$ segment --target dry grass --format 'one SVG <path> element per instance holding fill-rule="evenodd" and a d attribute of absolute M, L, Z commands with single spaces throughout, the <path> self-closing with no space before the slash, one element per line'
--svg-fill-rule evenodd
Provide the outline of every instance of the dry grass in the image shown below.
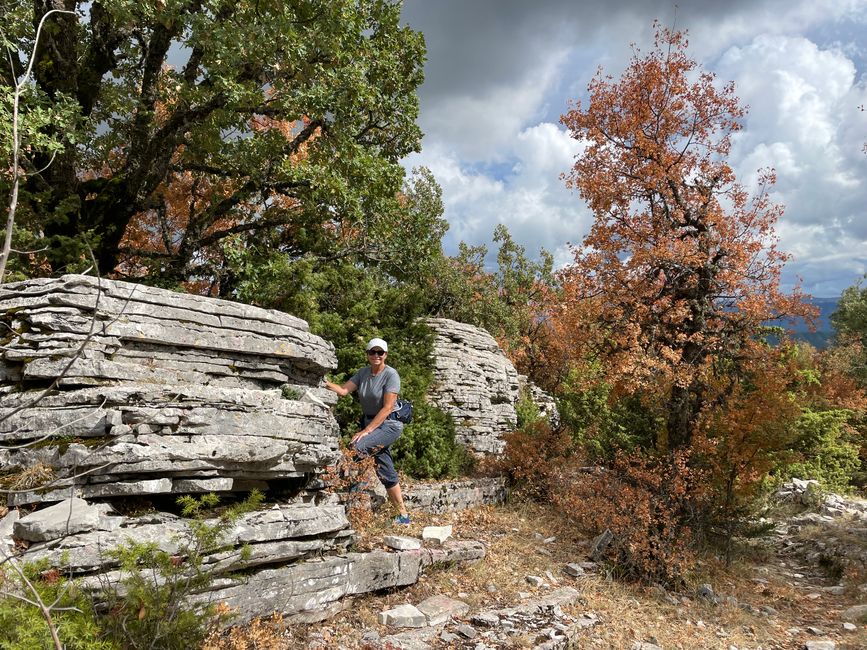
<path fill-rule="evenodd" d="M 867 648 L 867 629 L 843 633 L 838 612 L 856 602 L 856 591 L 837 597 L 824 592 L 812 598 L 801 588 L 795 586 L 779 565 L 752 566 L 746 563 L 730 569 L 713 558 L 704 559 L 694 583 L 710 582 L 719 595 L 736 597 L 738 603 L 713 604 L 695 597 L 690 589 L 681 594 L 665 594 L 661 589 L 618 582 L 604 571 L 577 579 L 562 574 L 563 563 L 585 560 L 589 542 L 552 509 L 530 503 L 517 503 L 497 508 L 488 507 L 442 515 L 414 514 L 414 522 L 399 533 L 420 537 L 423 526 L 453 524 L 455 538 L 480 540 L 486 545 L 487 558 L 472 567 L 434 567 L 414 586 L 356 598 L 343 613 L 323 623 L 282 627 L 273 621 L 274 636 L 270 645 L 207 645 L 208 650 L 259 648 L 363 648 L 362 633 L 372 629 L 385 636 L 396 632 L 377 623 L 378 612 L 405 603 L 417 604 L 431 595 L 444 594 L 467 602 L 473 611 L 514 605 L 520 601 L 519 591 L 539 596 L 548 590 L 531 587 L 525 580 L 526 574 L 544 576 L 549 569 L 561 584 L 577 587 L 583 596 L 572 612 L 594 612 L 601 620 L 601 625 L 583 632 L 577 647 L 622 649 L 630 647 L 634 641 L 653 641 L 665 649 L 757 649 L 801 650 L 808 639 L 818 639 L 805 631 L 809 625 L 828 631 L 839 649 Z M 358 545 L 361 551 L 381 547 L 381 535 L 392 532 L 389 513 L 377 514 Z M 747 612 L 738 604 L 747 603 L 757 609 L 767 604 L 778 612 L 772 616 Z M 260 622 L 249 626 L 250 634 L 262 635 L 267 624 Z M 557 537 L 547 545 L 536 537 Z M 766 580 L 767 584 L 754 582 L 754 578 Z"/>
<path fill-rule="evenodd" d="M 39 487 L 48 483 L 54 479 L 56 475 L 53 468 L 40 462 L 19 472 L 2 477 L 2 487 L 9 490 L 27 490 Z"/>

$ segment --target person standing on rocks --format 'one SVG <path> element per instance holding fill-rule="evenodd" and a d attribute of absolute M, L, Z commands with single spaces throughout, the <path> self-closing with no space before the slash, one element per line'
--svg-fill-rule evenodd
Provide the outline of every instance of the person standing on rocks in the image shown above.
<path fill-rule="evenodd" d="M 410 524 L 410 518 L 404 503 L 398 477 L 390 451 L 390 446 L 402 435 L 403 423 L 391 417 L 395 410 L 401 383 L 398 371 L 386 364 L 388 345 L 382 338 L 372 338 L 366 346 L 368 366 L 363 367 L 341 386 L 329 381 L 325 382 L 325 387 L 341 396 L 345 396 L 357 390 L 363 414 L 362 427 L 352 438 L 350 446 L 360 457 L 373 456 L 376 462 L 377 476 L 386 489 L 389 500 L 398 507 L 399 513 L 394 521 L 398 524 Z"/>

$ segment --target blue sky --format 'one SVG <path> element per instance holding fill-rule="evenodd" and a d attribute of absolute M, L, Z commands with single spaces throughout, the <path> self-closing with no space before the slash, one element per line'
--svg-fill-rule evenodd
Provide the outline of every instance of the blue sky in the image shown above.
<path fill-rule="evenodd" d="M 544 246 L 561 265 L 571 260 L 568 243 L 580 243 L 592 219 L 579 197 L 565 189 L 559 175 L 568 170 L 580 147 L 558 122 L 570 99 L 582 99 L 598 65 L 617 76 L 629 61 L 631 43 L 647 48 L 652 42 L 654 18 L 689 31 L 690 54 L 723 81 L 734 80 L 738 94 L 751 109 L 734 143 L 731 160 L 741 182 L 749 186 L 759 167 L 774 166 L 779 177 L 774 197 L 787 208 L 777 227 L 781 247 L 794 255 L 783 276 L 787 286 L 802 278 L 804 289 L 816 296 L 834 296 L 867 273 L 867 155 L 862 150 L 867 134 L 867 83 L 867 0 L 732 0 L 726 3 L 707 0 L 680 0 L 677 4 L 655 0 L 593 2 L 582 0 L 405 0 L 404 21 L 424 33 L 428 47 L 425 85 L 420 89 L 423 150 L 405 160 L 406 167 L 429 166 L 442 187 L 450 230 L 445 239 L 446 251 L 453 254 L 460 240 L 470 244 L 489 243 L 495 226 L 503 222 L 532 255 Z"/>

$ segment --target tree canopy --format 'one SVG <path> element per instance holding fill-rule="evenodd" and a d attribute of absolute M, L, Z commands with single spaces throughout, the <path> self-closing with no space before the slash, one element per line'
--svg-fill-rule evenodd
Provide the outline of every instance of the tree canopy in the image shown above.
<path fill-rule="evenodd" d="M 167 283 L 224 274 L 223 245 L 264 246 L 292 255 L 338 256 L 352 254 L 377 256 L 378 235 L 400 220 L 399 192 L 404 174 L 397 161 L 419 146 L 417 88 L 423 80 L 424 37 L 400 23 L 400 3 L 389 0 L 240 0 L 76 1 L 27 3 L 17 0 L 4 5 L 3 43 L 15 70 L 14 78 L 6 65 L 0 83 L 11 88 L 34 45 L 34 25 L 53 7 L 75 12 L 49 16 L 35 54 L 34 80 L 23 105 L 25 117 L 63 105 L 63 121 L 39 120 L 23 147 L 26 178 L 22 190 L 19 226 L 44 236 L 48 251 L 40 259 L 53 272 L 85 266 L 84 241 L 95 251 L 100 272 L 163 277 Z M 59 154 L 34 135 L 63 143 Z"/>

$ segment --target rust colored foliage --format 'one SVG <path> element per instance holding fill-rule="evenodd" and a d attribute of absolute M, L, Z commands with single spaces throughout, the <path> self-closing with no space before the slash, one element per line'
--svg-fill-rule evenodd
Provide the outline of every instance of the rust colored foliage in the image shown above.
<path fill-rule="evenodd" d="M 567 431 L 563 429 L 550 427 L 543 419 L 504 436 L 506 447 L 502 456 L 486 462 L 484 469 L 496 474 L 506 474 L 515 485 L 518 491 L 531 498 L 546 499 L 551 497 L 551 491 L 557 491 L 555 477 L 565 464 L 573 462 L 574 448 L 573 440 Z"/>
<path fill-rule="evenodd" d="M 552 490 L 552 502 L 582 529 L 595 534 L 609 529 L 614 537 L 603 553 L 627 577 L 639 579 L 652 583 L 679 584 L 694 564 L 696 536 L 699 528 L 696 515 L 704 495 L 700 487 L 706 483 L 704 475 L 690 466 L 688 453 L 682 451 L 658 458 L 648 458 L 635 455 L 620 455 L 609 469 L 590 472 L 576 466 L 563 465 L 554 476 L 557 488 Z"/>
<path fill-rule="evenodd" d="M 334 465 L 328 467 L 322 477 L 331 492 L 341 494 L 351 526 L 355 531 L 363 531 L 369 526 L 373 519 L 372 505 L 370 497 L 366 490 L 378 480 L 375 473 L 375 459 L 371 456 L 359 459 L 355 458 L 353 452 L 342 446 L 340 459 Z"/>
<path fill-rule="evenodd" d="M 774 225 L 783 209 L 770 200 L 768 192 L 774 181 L 773 170 L 760 171 L 758 192 L 752 194 L 738 182 L 726 159 L 744 113 L 731 83 L 722 86 L 686 54 L 686 34 L 657 26 L 656 46 L 646 55 L 637 50 L 619 81 L 599 72 L 589 86 L 590 99 L 586 107 L 577 102 L 561 119 L 574 137 L 588 144 L 564 179 L 588 204 L 596 216 L 590 232 L 575 253 L 575 263 L 562 274 L 564 297 L 552 311 L 552 325 L 571 347 L 571 357 L 600 359 L 614 391 L 649 394 L 664 407 L 667 426 L 660 447 L 687 447 L 721 359 L 738 362 L 752 353 L 748 342 L 766 320 L 788 316 L 813 316 L 800 291 L 785 295 L 779 287 L 780 271 L 788 256 L 777 249 Z"/>
<path fill-rule="evenodd" d="M 117 274 L 123 277 L 139 278 L 149 276 L 183 284 L 188 291 L 213 295 L 219 288 L 218 269 L 222 262 L 222 244 L 232 236 L 269 230 L 274 233 L 272 244 L 278 247 L 294 240 L 302 205 L 297 199 L 277 192 L 250 200 L 235 200 L 245 179 L 221 178 L 205 167 L 180 166 L 185 151 L 182 145 L 176 152 L 166 178 L 155 191 L 149 209 L 136 213 L 129 221 L 120 244 Z M 254 114 L 248 128 L 255 133 L 272 133 L 273 137 L 290 142 L 311 124 L 307 118 L 294 123 Z M 282 163 L 286 166 L 299 165 L 304 161 L 311 143 L 318 139 L 319 128 L 313 130 L 306 141 Z M 167 108 L 158 104 L 157 119 L 162 121 Z"/>

